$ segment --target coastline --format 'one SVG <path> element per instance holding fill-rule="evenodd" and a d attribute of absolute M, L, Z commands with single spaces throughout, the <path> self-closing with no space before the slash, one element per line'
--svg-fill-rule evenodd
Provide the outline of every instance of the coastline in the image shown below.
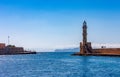
<path fill-rule="evenodd" d="M 76 56 L 111 56 L 120 57 L 120 54 L 116 54 L 112 53 L 114 54 L 102 53 L 87 53 L 83 54 L 79 53 L 75 53 L 71 55 Z"/>
<path fill-rule="evenodd" d="M 28 52 L 20 52 L 16 53 L 18 52 L 14 53 L 0 53 L 0 55 L 19 55 L 23 54 L 21 55 L 28 54 L 37 54 L 37 52 L 30 52 L 26 51 Z"/>

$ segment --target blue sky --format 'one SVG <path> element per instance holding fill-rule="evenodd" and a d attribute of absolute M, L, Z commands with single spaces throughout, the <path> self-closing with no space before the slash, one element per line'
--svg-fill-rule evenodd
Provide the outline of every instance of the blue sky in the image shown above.
<path fill-rule="evenodd" d="M 8 43 L 7 42 L 7 37 L 10 36 L 10 44 L 14 44 L 17 46 L 22 46 L 26 48 L 33 49 L 49 49 L 64 48 L 75 47 L 79 47 L 79 42 L 82 41 L 82 24 L 84 20 L 86 20 L 88 25 L 88 40 L 92 42 L 93 43 L 120 43 L 120 1 L 118 0 L 0 0 L 0 37 L 1 35 L 0 42 Z"/>

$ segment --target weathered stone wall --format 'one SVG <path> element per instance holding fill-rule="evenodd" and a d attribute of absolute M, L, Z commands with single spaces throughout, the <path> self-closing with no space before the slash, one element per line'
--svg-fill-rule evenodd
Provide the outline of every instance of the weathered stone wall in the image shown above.
<path fill-rule="evenodd" d="M 102 48 L 100 49 L 93 49 L 93 53 L 97 53 L 108 54 L 120 54 L 120 48 Z"/>

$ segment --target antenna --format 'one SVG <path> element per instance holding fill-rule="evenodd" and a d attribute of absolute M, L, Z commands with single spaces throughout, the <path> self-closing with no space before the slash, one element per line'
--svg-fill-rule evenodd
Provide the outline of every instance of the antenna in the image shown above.
<path fill-rule="evenodd" d="M 10 43 L 10 36 L 8 36 L 8 46 Z"/>

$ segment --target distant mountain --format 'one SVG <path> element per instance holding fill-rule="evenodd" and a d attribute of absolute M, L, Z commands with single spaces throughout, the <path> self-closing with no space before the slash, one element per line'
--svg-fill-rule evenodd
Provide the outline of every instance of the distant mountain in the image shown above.
<path fill-rule="evenodd" d="M 55 52 L 79 52 L 80 49 L 78 48 L 70 48 L 66 49 L 56 49 Z"/>

